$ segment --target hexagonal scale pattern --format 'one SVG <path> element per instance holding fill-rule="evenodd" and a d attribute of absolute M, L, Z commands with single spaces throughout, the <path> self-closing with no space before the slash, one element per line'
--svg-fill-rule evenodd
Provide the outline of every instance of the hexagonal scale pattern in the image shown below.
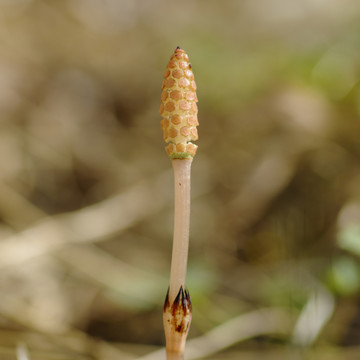
<path fill-rule="evenodd" d="M 197 115 L 198 113 L 197 104 L 196 85 L 188 56 L 180 47 L 176 47 L 174 54 L 171 57 L 164 74 L 164 80 L 162 86 L 160 113 L 162 115 L 161 126 L 164 136 L 164 141 L 168 144 L 166 148 L 168 155 L 172 158 L 190 158 L 194 156 L 198 147 L 191 141 L 198 140 L 198 135 L 197 131 L 198 121 Z"/>

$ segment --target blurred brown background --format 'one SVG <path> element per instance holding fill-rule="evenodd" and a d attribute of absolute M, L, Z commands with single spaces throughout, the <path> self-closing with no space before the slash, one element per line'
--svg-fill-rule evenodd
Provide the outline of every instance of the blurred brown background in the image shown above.
<path fill-rule="evenodd" d="M 173 197 L 171 165 L 164 150 L 158 112 L 163 71 L 176 45 L 188 51 L 198 87 L 199 107 L 199 150 L 193 164 L 191 237 L 188 279 L 194 310 L 188 345 L 188 359 L 359 359 L 360 347 L 360 119 L 360 8 L 358 0 L 316 0 L 296 1 L 278 0 L 176 1 L 154 0 L 0 0 L 0 360 L 10 359 L 53 360 L 163 359 L 163 353 L 155 352 L 163 346 L 162 307 L 168 283 L 171 250 Z"/>

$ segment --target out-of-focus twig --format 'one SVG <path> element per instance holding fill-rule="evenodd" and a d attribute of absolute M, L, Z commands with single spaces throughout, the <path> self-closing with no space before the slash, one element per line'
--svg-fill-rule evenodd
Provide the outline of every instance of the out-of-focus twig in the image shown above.
<path fill-rule="evenodd" d="M 7 341 L 10 345 L 15 339 L 19 342 L 19 336 L 22 341 L 17 344 L 13 344 L 16 350 L 16 360 L 34 360 L 38 359 L 55 360 L 61 359 L 84 360 L 94 359 L 101 360 L 111 360 L 115 359 L 128 360 L 134 359 L 138 356 L 122 348 L 128 348 L 128 344 L 118 344 L 114 345 L 100 339 L 89 337 L 86 333 L 71 328 L 66 334 L 52 334 L 29 331 L 23 331 L 20 336 L 18 332 L 6 331 L 2 330 L 0 334 L 1 339 Z M 0 359 L 14 359 L 14 347 L 0 347 Z M 31 357 L 25 344 L 33 344 L 31 348 Z"/>
<path fill-rule="evenodd" d="M 71 243 L 88 243 L 104 239 L 114 234 L 119 233 L 144 218 L 158 211 L 168 203 L 167 193 L 162 190 L 165 182 L 170 182 L 170 172 L 166 171 L 158 177 L 146 180 L 133 186 L 121 193 L 101 202 L 74 212 L 44 218 L 29 228 L 1 241 L 0 246 L 0 268 L 16 265 L 32 258 L 54 250 Z"/>
<path fill-rule="evenodd" d="M 254 164 L 253 168 L 236 195 L 228 205 L 236 217 L 236 228 L 241 232 L 251 227 L 266 211 L 274 199 L 284 190 L 296 173 L 297 167 L 302 157 L 306 152 L 320 148 L 327 140 L 329 106 L 323 97 L 309 92 L 294 88 L 288 88 L 274 99 L 275 106 L 280 114 L 287 119 L 282 125 L 287 134 L 286 136 L 278 135 L 273 137 L 269 136 L 267 140 L 263 145 L 263 154 Z"/>
<path fill-rule="evenodd" d="M 318 337 L 324 327 L 331 317 L 335 309 L 335 300 L 331 293 L 318 283 L 316 287 L 311 294 L 298 319 L 294 328 L 293 335 L 293 342 L 297 345 L 304 347 L 310 346 Z"/>
<path fill-rule="evenodd" d="M 17 356 L 17 360 L 30 360 L 29 356 L 28 355 L 27 349 L 26 349 L 25 345 L 21 344 L 20 343 L 17 347 L 16 352 Z"/>
<path fill-rule="evenodd" d="M 120 300 L 123 306 L 134 308 L 138 307 L 142 308 L 154 305 L 159 301 L 159 293 L 162 297 L 161 289 L 167 286 L 167 279 L 156 273 L 143 271 L 136 267 L 123 262 L 97 247 L 93 245 L 89 244 L 86 246 L 73 245 L 57 252 L 55 256 L 72 268 L 85 275 L 99 284 L 122 296 Z"/>
<path fill-rule="evenodd" d="M 0 269 L 18 265 L 30 259 L 53 251 L 69 244 L 78 243 L 89 243 L 103 240 L 115 234 L 119 234 L 126 229 L 160 210 L 170 203 L 171 194 L 162 190 L 172 182 L 170 169 L 156 177 L 142 181 L 134 185 L 122 192 L 101 202 L 84 208 L 77 211 L 49 217 L 45 216 L 37 222 L 28 228 L 0 241 Z M 41 211 L 28 204 L 34 218 L 40 217 Z M 209 191 L 208 186 L 203 186 L 195 195 L 195 197 L 203 194 Z M 17 198 L 19 203 L 19 196 L 15 193 L 12 197 Z M 22 206 L 27 202 L 24 198 Z"/>

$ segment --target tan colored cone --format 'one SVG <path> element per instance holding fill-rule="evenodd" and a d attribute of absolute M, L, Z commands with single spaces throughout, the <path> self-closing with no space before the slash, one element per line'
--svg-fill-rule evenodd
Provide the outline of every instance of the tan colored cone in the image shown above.
<path fill-rule="evenodd" d="M 197 113 L 198 115 L 196 88 L 193 72 L 187 54 L 179 47 L 177 47 L 168 64 L 165 73 L 162 88 L 160 112 L 163 118 L 161 121 L 161 128 L 164 134 L 164 141 L 169 144 L 165 149 L 171 158 L 177 159 L 192 158 L 195 154 L 198 146 L 191 142 L 198 139 L 197 127 L 198 123 Z"/>

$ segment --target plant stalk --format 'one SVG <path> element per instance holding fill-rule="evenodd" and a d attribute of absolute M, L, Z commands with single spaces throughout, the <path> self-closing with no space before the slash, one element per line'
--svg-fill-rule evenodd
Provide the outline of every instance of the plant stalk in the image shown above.
<path fill-rule="evenodd" d="M 167 360 L 182 360 L 184 355 L 185 344 L 188 331 L 190 326 L 192 307 L 189 293 L 185 287 L 189 240 L 190 208 L 190 179 L 192 159 L 173 159 L 172 162 L 174 173 L 175 204 L 174 209 L 174 230 L 172 256 L 169 289 L 165 300 L 163 318 L 166 340 L 166 344 Z"/>
<path fill-rule="evenodd" d="M 180 353 L 168 352 L 167 350 L 167 360 L 184 360 L 184 353 Z"/>
<path fill-rule="evenodd" d="M 196 153 L 198 147 L 190 141 L 198 139 L 197 127 L 198 123 L 197 115 L 198 111 L 197 105 L 196 86 L 189 58 L 183 49 L 177 47 L 168 64 L 165 72 L 162 86 L 161 103 L 159 111 L 162 116 L 161 127 L 164 136 L 164 140 L 167 144 L 166 149 L 167 154 L 171 157 L 174 174 L 175 202 L 174 217 L 174 227 L 170 282 L 164 305 L 163 320 L 166 339 L 167 360 L 178 360 L 183 359 L 186 339 L 190 325 L 192 308 L 189 293 L 185 286 L 189 241 L 190 205 L 190 177 L 192 160 Z"/>
<path fill-rule="evenodd" d="M 185 290 L 185 282 L 187 269 L 187 265 L 189 241 L 190 209 L 190 185 L 192 157 L 191 159 L 173 159 L 172 164 L 174 172 L 174 225 L 173 242 L 171 266 L 170 277 L 169 298 L 170 304 L 174 301 L 181 287 Z"/>

